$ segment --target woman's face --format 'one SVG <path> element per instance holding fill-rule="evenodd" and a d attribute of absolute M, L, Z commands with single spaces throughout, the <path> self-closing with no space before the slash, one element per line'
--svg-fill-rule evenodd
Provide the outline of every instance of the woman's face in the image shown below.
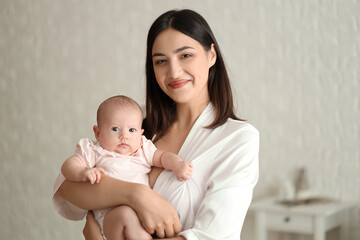
<path fill-rule="evenodd" d="M 164 92 L 178 104 L 205 103 L 209 103 L 209 97 L 207 85 L 208 80 L 209 68 L 216 62 L 216 55 L 213 44 L 208 52 L 206 51 L 199 42 L 188 36 L 171 28 L 160 33 L 155 39 L 152 50 L 153 65 L 156 79 L 159 85 Z"/>

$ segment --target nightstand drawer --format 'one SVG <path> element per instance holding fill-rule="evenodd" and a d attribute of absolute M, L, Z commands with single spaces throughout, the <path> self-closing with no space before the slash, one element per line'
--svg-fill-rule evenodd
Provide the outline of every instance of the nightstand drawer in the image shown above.
<path fill-rule="evenodd" d="M 298 233 L 312 233 L 313 229 L 313 220 L 311 216 L 306 216 L 287 214 L 277 213 L 267 212 L 266 215 L 266 221 L 267 229 L 269 230 L 282 231 Z"/>

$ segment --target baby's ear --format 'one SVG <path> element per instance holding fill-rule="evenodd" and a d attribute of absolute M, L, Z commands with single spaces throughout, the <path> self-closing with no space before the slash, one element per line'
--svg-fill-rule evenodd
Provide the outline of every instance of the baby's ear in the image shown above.
<path fill-rule="evenodd" d="M 99 135 L 100 131 L 98 126 L 96 125 L 94 125 L 93 128 L 94 134 L 96 139 L 98 140 Z"/>
<path fill-rule="evenodd" d="M 144 130 L 144 129 L 141 129 L 141 133 L 143 136 Z"/>

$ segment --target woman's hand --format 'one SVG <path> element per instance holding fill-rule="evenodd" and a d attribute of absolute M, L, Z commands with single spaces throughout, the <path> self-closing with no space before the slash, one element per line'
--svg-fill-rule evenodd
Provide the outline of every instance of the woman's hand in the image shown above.
<path fill-rule="evenodd" d="M 156 234 L 159 238 L 172 237 L 181 231 L 181 224 L 178 215 L 172 206 L 165 200 L 149 188 L 143 185 L 139 185 L 140 188 L 135 188 L 134 199 L 132 206 L 137 213 L 139 218 L 142 223 L 144 228 L 151 234 Z M 93 212 L 89 211 L 86 218 L 86 223 L 83 230 L 83 234 L 86 240 L 103 240 L 100 228 L 98 224 L 95 219 Z M 174 238 L 175 239 L 183 239 L 182 237 Z"/>
<path fill-rule="evenodd" d="M 98 224 L 95 219 L 94 215 L 92 211 L 89 211 L 86 218 L 86 222 L 83 230 L 83 234 L 85 238 L 85 240 L 103 240 L 102 233 L 101 235 L 101 230 Z"/>
<path fill-rule="evenodd" d="M 139 184 L 139 187 L 135 189 L 133 196 L 132 207 L 137 213 L 139 218 L 142 223 L 144 228 L 151 234 L 157 233 L 155 234 L 161 238 L 168 237 L 172 237 L 176 234 L 180 232 L 182 227 L 180 221 L 179 217 L 177 213 L 173 207 L 164 199 L 148 187 Z"/>

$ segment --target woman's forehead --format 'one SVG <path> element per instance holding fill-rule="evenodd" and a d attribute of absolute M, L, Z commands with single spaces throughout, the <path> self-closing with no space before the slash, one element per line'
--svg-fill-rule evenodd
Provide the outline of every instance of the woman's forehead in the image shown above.
<path fill-rule="evenodd" d="M 183 33 L 174 29 L 170 28 L 160 33 L 156 38 L 153 45 L 152 52 L 153 55 L 159 53 L 161 54 L 166 52 L 167 53 L 176 53 L 186 49 L 195 49 L 201 47 L 201 45 L 199 42 Z"/>

